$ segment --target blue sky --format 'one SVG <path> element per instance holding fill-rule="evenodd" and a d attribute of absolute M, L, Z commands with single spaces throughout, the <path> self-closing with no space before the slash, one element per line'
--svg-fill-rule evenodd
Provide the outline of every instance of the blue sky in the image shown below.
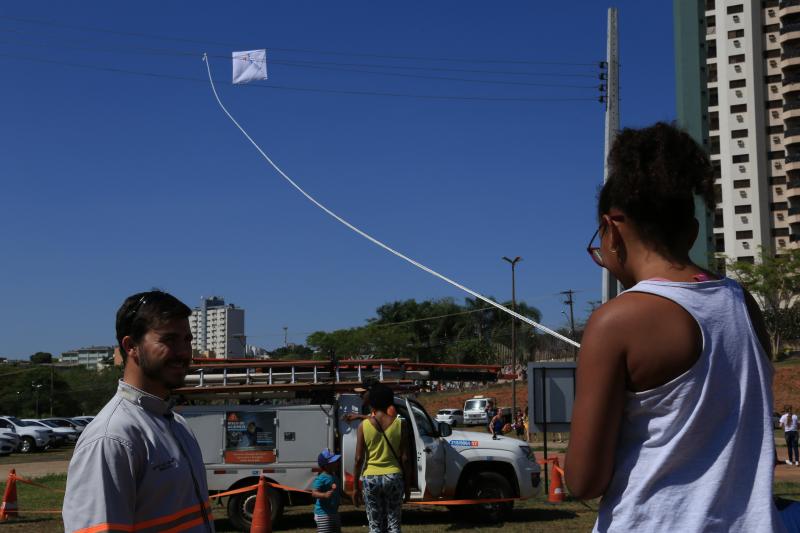
<path fill-rule="evenodd" d="M 597 97 L 597 62 L 605 58 L 606 5 L 600 2 L 458 2 L 244 2 L 235 4 L 188 2 L 6 2 L 0 8 L 0 106 L 0 228 L 0 357 L 25 358 L 37 351 L 60 352 L 85 345 L 114 344 L 114 313 L 126 295 L 153 287 L 165 288 L 194 307 L 202 295 L 219 295 L 245 309 L 249 342 L 271 348 L 283 343 L 283 325 L 289 328 L 289 341 L 302 343 L 309 332 L 362 325 L 379 305 L 396 299 L 453 297 L 460 301 L 465 295 L 356 236 L 310 204 L 273 172 L 217 107 L 207 83 L 168 78 L 205 78 L 201 52 L 208 51 L 222 100 L 271 157 L 314 196 L 353 223 L 406 254 L 483 294 L 510 299 L 510 270 L 502 255 L 524 257 L 517 269 L 517 297 L 541 309 L 546 325 L 564 326 L 561 290 L 576 289 L 576 315 L 584 317 L 588 301 L 600 299 L 600 272 L 584 251 L 595 226 L 594 205 L 602 174 L 604 112 Z M 672 2 L 619 2 L 622 126 L 637 126 L 675 118 Z M 270 79 L 250 87 L 230 86 L 230 51 L 268 48 Z M 275 86 L 436 96 L 529 99 L 533 101 L 495 101 L 394 97 L 280 89 Z M 345 69 L 515 82 L 507 85 L 353 72 Z M 586 88 L 529 86 L 518 82 L 590 86 Z M 573 101 L 549 101 L 544 98 L 586 98 Z M 528 74 L 491 74 L 488 70 Z M 110 69 L 159 75 L 135 75 Z"/>

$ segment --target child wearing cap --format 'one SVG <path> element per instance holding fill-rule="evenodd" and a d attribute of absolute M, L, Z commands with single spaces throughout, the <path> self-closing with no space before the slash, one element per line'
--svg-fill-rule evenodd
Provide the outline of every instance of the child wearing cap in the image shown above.
<path fill-rule="evenodd" d="M 338 509 L 340 501 L 340 491 L 337 485 L 337 472 L 341 455 L 335 454 L 326 448 L 318 455 L 318 464 L 321 470 L 312 485 L 312 496 L 316 501 L 314 509 L 314 515 L 318 533 L 337 533 L 341 531 L 341 524 Z"/>

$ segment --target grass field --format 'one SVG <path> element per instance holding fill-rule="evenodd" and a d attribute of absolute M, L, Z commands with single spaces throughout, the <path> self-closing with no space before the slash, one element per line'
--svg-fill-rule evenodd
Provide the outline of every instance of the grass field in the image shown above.
<path fill-rule="evenodd" d="M 461 518 L 464 514 L 440 508 L 421 508 L 411 505 L 404 508 L 403 530 L 412 533 L 467 530 L 477 532 L 486 531 L 499 531 L 517 533 L 534 531 L 555 532 L 589 531 L 596 518 L 597 501 L 586 503 L 568 500 L 560 504 L 550 504 L 543 498 L 517 503 L 511 520 L 498 525 L 484 525 L 468 522 Z M 63 494 L 23 484 L 18 484 L 18 501 L 21 517 L 4 523 L 0 526 L 3 531 L 25 532 L 63 532 L 63 526 L 59 513 L 37 513 L 33 511 L 60 510 Z M 280 531 L 316 532 L 311 506 L 289 508 L 274 529 Z M 341 508 L 343 531 L 349 533 L 363 532 L 367 524 L 363 508 L 358 509 L 344 504 Z M 788 483 L 783 482 L 775 484 L 775 495 L 800 501 L 800 483 Z M 235 531 L 227 520 L 225 508 L 215 503 L 214 510 L 216 530 L 221 533 Z M 66 482 L 66 476 L 62 474 L 38 478 L 37 482 L 52 488 L 63 490 Z M 5 483 L 0 483 L 0 495 L 5 487 Z"/>

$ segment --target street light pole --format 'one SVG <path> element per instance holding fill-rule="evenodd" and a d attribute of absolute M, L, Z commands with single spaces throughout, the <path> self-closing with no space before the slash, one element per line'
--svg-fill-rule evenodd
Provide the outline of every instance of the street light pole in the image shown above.
<path fill-rule="evenodd" d="M 512 337 L 511 341 L 512 359 L 512 416 L 516 418 L 516 408 L 517 404 L 516 399 L 516 365 L 516 318 L 512 316 L 512 323 L 511 333 Z M 511 265 L 512 279 L 512 311 L 516 312 L 515 283 L 515 267 L 518 262 L 521 261 L 521 257 L 517 256 L 513 260 L 505 256 L 501 258 Z"/>

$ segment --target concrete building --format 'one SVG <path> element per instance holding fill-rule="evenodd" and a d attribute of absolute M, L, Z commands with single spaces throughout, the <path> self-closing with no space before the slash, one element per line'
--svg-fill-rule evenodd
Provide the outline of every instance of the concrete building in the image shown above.
<path fill-rule="evenodd" d="M 724 272 L 724 257 L 753 262 L 759 254 L 759 247 L 772 254 L 800 246 L 800 0 L 674 0 L 679 123 L 707 146 L 714 166 L 717 207 L 713 217 L 712 244 L 717 270 Z"/>
<path fill-rule="evenodd" d="M 226 305 L 223 298 L 217 297 L 204 298 L 201 299 L 201 305 L 194 308 L 189 319 L 191 331 L 193 336 L 192 347 L 202 356 L 207 356 L 219 358 L 240 357 L 246 357 L 246 342 L 244 316 L 244 309 L 238 308 L 232 304 Z"/>
<path fill-rule="evenodd" d="M 64 352 L 61 354 L 60 361 L 63 364 L 81 365 L 89 369 L 97 369 L 99 364 L 106 359 L 111 360 L 114 356 L 115 347 L 111 346 L 92 346 Z"/>

